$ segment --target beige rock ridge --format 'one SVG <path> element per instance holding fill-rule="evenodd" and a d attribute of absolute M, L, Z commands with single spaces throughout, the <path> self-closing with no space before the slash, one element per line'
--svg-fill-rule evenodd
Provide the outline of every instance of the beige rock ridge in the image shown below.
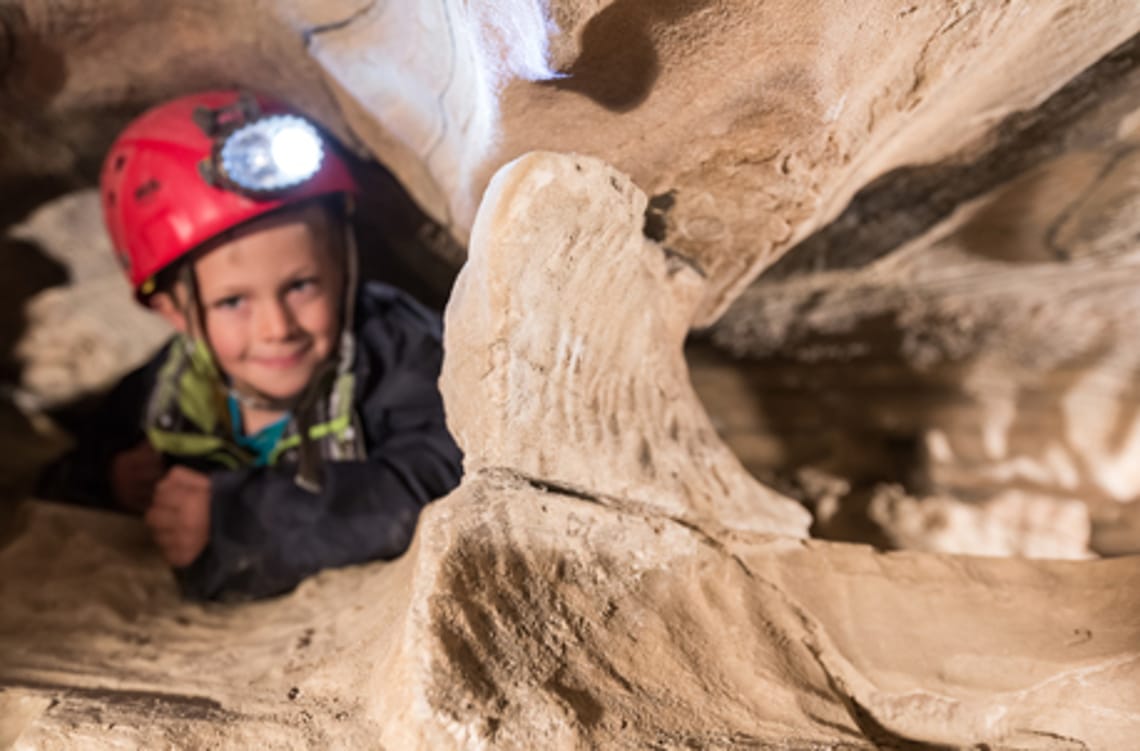
<path fill-rule="evenodd" d="M 581 450 L 573 418 L 602 422 L 604 415 L 574 403 L 591 392 L 570 378 L 538 393 L 529 369 L 548 362 L 536 341 L 555 317 L 594 352 L 622 332 L 596 322 L 643 306 L 637 284 L 671 284 L 660 248 L 629 241 L 643 197 L 610 167 L 582 157 L 537 154 L 515 162 L 500 175 L 481 210 L 468 270 L 450 313 L 500 300 L 477 320 L 500 335 L 503 352 L 478 382 L 463 375 L 486 357 L 485 343 L 457 324 L 447 329 L 449 416 L 467 452 L 468 472 L 460 489 L 425 510 L 412 548 L 400 561 L 323 573 L 283 599 L 251 606 L 198 606 L 180 603 L 137 524 L 32 503 L 23 535 L 0 550 L 0 706 L 6 709 L 0 733 L 18 748 L 206 747 L 495 748 L 1128 748 L 1140 723 L 1140 611 L 1121 584 L 1140 574 L 1140 559 L 1071 563 L 875 552 L 868 547 L 802 540 L 755 530 L 786 523 L 779 497 L 726 496 L 725 514 L 697 475 L 687 496 L 671 476 L 647 477 L 634 452 L 615 443 L 599 461 Z M 502 432 L 509 426 L 565 444 L 563 463 L 543 466 L 532 450 L 499 455 L 475 427 Z M 590 273 L 631 290 L 610 300 L 612 312 L 586 306 L 570 317 L 549 303 Z M 658 405 L 640 398 L 624 405 L 655 455 L 668 457 L 669 432 L 656 430 Z M 495 279 L 519 279 L 527 294 L 495 295 Z M 553 405 L 518 417 L 518 395 Z M 718 446 L 703 443 L 695 451 L 717 459 Z M 519 243 L 532 237 L 537 246 L 521 254 Z M 567 199 L 577 199 L 580 211 L 564 212 Z"/>
<path fill-rule="evenodd" d="M 718 438 L 688 380 L 682 346 L 704 283 L 690 265 L 643 237 L 642 231 L 646 199 L 627 177 L 593 159 L 533 153 L 505 167 L 491 183 L 473 233 L 470 257 L 453 290 L 445 321 L 448 349 L 441 381 L 451 425 L 466 456 L 467 473 L 502 467 L 545 482 L 648 504 L 670 514 L 701 517 L 730 527 L 805 536 L 810 519 L 803 508 L 756 483 Z"/>

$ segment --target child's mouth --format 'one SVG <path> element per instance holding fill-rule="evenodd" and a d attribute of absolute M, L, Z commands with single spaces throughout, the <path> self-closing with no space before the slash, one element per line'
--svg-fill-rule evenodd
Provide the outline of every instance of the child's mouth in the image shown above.
<path fill-rule="evenodd" d="M 259 356 L 252 358 L 254 363 L 264 368 L 281 370 L 292 368 L 301 362 L 309 348 L 306 346 L 285 354 L 275 354 L 271 356 Z"/>

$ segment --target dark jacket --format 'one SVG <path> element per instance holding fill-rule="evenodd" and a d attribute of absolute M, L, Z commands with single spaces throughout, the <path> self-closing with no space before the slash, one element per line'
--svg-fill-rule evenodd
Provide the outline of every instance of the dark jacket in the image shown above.
<path fill-rule="evenodd" d="M 289 454 L 273 467 L 223 468 L 200 457 L 163 455 L 171 464 L 183 464 L 209 473 L 212 493 L 210 538 L 201 556 L 177 574 L 185 595 L 203 599 L 261 597 L 287 592 L 308 576 L 325 568 L 400 556 L 410 543 L 421 507 L 457 486 L 461 472 L 461 453 L 446 428 L 442 400 L 437 387 L 442 355 L 439 318 L 400 291 L 373 282 L 361 287 L 355 314 L 355 355 L 352 362 L 354 423 L 363 434 L 363 458 L 323 463 L 321 488 L 313 493 L 297 485 Z M 55 468 L 48 495 L 86 505 L 114 507 L 108 476 L 112 458 L 143 440 L 147 406 L 169 352 L 170 344 L 152 360 L 122 380 L 80 436 L 77 449 Z"/>

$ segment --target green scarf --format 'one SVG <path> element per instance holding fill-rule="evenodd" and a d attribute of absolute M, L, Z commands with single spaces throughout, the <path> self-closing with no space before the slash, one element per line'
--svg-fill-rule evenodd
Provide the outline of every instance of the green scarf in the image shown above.
<path fill-rule="evenodd" d="M 145 431 L 152 445 L 160 452 L 175 457 L 202 459 L 221 468 L 232 469 L 254 466 L 257 457 L 237 443 L 227 405 L 227 389 L 208 349 L 202 341 L 180 335 L 169 349 L 146 410 Z M 354 376 L 346 369 L 338 374 L 329 369 L 315 375 L 327 384 L 313 383 L 308 398 L 302 398 L 279 441 L 270 454 L 268 464 L 289 463 L 299 465 L 298 484 L 320 487 L 320 460 L 346 460 L 363 458 L 365 452 L 353 407 Z M 302 425 L 307 425 L 307 441 L 302 440 Z"/>

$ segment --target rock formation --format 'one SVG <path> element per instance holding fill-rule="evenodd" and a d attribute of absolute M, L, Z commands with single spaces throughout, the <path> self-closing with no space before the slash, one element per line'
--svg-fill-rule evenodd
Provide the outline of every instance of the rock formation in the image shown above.
<path fill-rule="evenodd" d="M 1136 559 L 1081 564 L 877 553 L 864 546 L 809 542 L 755 528 L 794 531 L 799 509 L 756 488 L 694 417 L 692 395 L 675 396 L 676 431 L 666 405 L 646 392 L 643 358 L 613 356 L 629 332 L 604 323 L 627 316 L 666 328 L 637 287 L 658 286 L 657 301 L 685 282 L 669 276 L 666 252 L 638 237 L 644 196 L 614 169 L 585 158 L 535 154 L 507 166 L 487 193 L 473 239 L 470 261 L 453 296 L 448 331 L 449 365 L 443 381 L 449 412 L 467 455 L 464 485 L 425 512 L 414 547 L 401 561 L 322 574 L 289 597 L 261 605 L 203 608 L 179 603 L 137 525 L 33 506 L 28 530 L 0 554 L 5 611 L 0 628 L 10 732 L 35 748 L 181 742 L 238 749 L 250 743 L 397 748 L 698 747 L 872 748 L 877 746 L 1124 747 L 1138 722 L 1139 612 L 1119 595 L 1119 583 L 1140 573 Z M 628 288 L 607 307 L 584 305 L 572 316 L 550 301 L 609 284 Z M 607 395 L 630 430 L 607 437 L 606 412 L 590 403 Z M 704 474 L 670 469 L 680 446 L 702 463 Z M 31 573 L 52 560 L 48 590 Z M 525 445 L 563 447 L 552 460 Z M 475 331 L 496 332 L 497 354 Z M 519 253 L 541 228 L 546 242 Z M 104 572 L 92 598 L 92 569 Z"/>
<path fill-rule="evenodd" d="M 466 452 L 465 484 L 424 512 L 413 548 L 400 561 L 322 573 L 286 597 L 250 606 L 183 604 L 137 523 L 28 501 L 0 519 L 0 748 L 208 747 L 213 748 L 1130 748 L 1140 725 L 1140 612 L 1128 593 L 1138 559 L 1049 561 L 944 555 L 945 551 L 1079 558 L 1138 551 L 1135 294 L 1140 11 L 1129 2 L 851 3 L 515 0 L 499 3 L 268 0 L 179 4 L 19 0 L 0 7 L 0 180 L 5 256 L 16 270 L 1 342 L 9 359 L 0 434 L 8 496 L 57 439 L 39 411 L 102 387 L 163 332 L 109 325 L 127 312 L 106 305 L 116 285 L 62 229 L 93 223 L 93 170 L 116 128 L 144 105 L 183 91 L 238 82 L 296 100 L 360 154 L 383 161 L 424 213 L 384 188 L 368 213 L 409 271 L 441 280 L 467 260 L 449 300 L 444 388 L 450 423 Z M 926 553 L 804 538 L 810 517 L 793 496 L 812 509 L 815 534 Z M 31 296 L 62 281 L 64 266 L 79 283 Z M 387 187 L 385 172 L 364 166 L 365 178 Z M 692 328 L 705 328 L 704 342 L 684 349 Z M 51 215 L 31 210 L 60 195 Z"/>

